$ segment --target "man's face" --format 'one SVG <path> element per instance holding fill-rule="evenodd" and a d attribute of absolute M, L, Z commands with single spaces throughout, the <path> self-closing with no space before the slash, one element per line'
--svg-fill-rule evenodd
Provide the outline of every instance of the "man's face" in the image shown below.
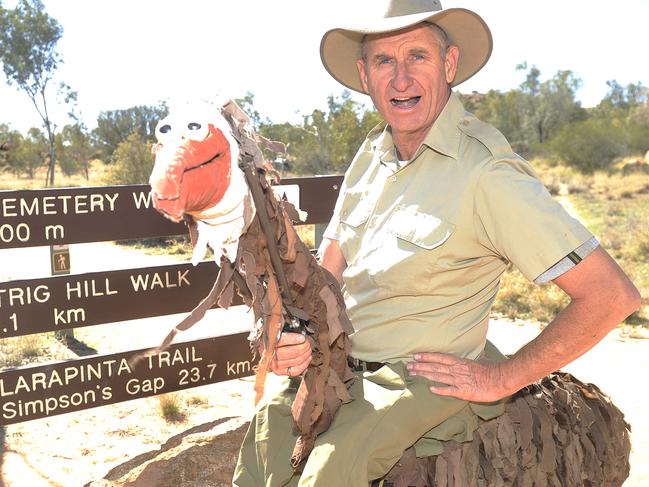
<path fill-rule="evenodd" d="M 393 33 L 374 35 L 368 35 L 365 41 L 365 60 L 357 60 L 362 87 L 369 94 L 377 109 L 391 127 L 395 141 L 407 137 L 420 143 L 446 104 L 450 92 L 449 84 L 454 78 L 459 53 L 457 47 L 452 46 L 447 49 L 445 57 L 441 55 L 438 38 L 430 26 L 419 24 L 413 27 Z"/>

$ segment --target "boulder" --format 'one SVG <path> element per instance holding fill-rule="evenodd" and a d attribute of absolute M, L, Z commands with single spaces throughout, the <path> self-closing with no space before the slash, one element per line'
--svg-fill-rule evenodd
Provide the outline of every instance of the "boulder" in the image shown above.
<path fill-rule="evenodd" d="M 239 447 L 243 440 L 248 424 L 243 418 L 226 418 L 194 427 L 169 439 L 160 449 L 142 454 L 114 468 L 101 479 L 87 483 L 84 487 L 214 487 L 230 487 L 233 472 L 236 464 Z"/>

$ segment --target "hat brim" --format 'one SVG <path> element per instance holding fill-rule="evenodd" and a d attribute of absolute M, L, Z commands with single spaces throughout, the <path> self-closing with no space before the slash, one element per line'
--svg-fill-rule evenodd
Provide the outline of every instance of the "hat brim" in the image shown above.
<path fill-rule="evenodd" d="M 321 59 L 325 68 L 335 79 L 348 88 L 366 94 L 361 85 L 356 63 L 360 56 L 363 37 L 368 34 L 387 33 L 403 29 L 421 22 L 435 23 L 445 31 L 449 39 L 449 43 L 458 47 L 460 54 L 456 74 L 450 86 L 455 86 L 465 81 L 478 72 L 487 62 L 492 52 L 493 42 L 491 33 L 487 25 L 481 17 L 468 9 L 454 8 L 438 12 L 432 15 L 428 12 L 382 19 L 371 26 L 361 26 L 333 29 L 326 32 L 321 40 L 320 51 Z"/>

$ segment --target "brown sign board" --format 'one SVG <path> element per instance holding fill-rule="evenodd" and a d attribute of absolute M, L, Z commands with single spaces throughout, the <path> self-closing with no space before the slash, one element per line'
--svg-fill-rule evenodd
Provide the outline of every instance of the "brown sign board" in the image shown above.
<path fill-rule="evenodd" d="M 246 333 L 241 333 L 174 344 L 166 351 L 145 357 L 132 366 L 132 359 L 151 349 L 96 356 L 44 365 L 11 369 L 0 372 L 0 426 L 131 400 L 229 380 L 254 374 L 256 362 L 253 358 Z"/>
<path fill-rule="evenodd" d="M 176 224 L 166 219 L 153 208 L 149 187 L 145 184 L 131 186 L 114 186 L 13 191 L 0 191 L 0 248 L 10 248 L 117 240 L 183 234 L 187 232 L 184 224 Z"/>
<path fill-rule="evenodd" d="M 162 216 L 153 208 L 150 187 L 146 185 L 117 186 L 11 191 L 0 191 L 0 249 L 63 244 L 122 240 L 186 234 L 185 224 L 172 222 Z M 300 207 L 310 215 L 307 223 L 327 223 L 331 216 L 342 177 L 338 175 L 306 178 L 290 178 L 282 181 L 282 185 L 298 185 L 300 189 Z"/>
<path fill-rule="evenodd" d="M 207 261 L 197 265 L 183 264 L 61 276 L 30 280 L 19 280 L 0 283 L 0 338 L 25 335 L 94 325 L 190 311 L 208 294 L 216 279 L 219 269 L 214 262 Z M 232 304 L 242 304 L 238 299 Z"/>
<path fill-rule="evenodd" d="M 314 177 L 290 178 L 283 179 L 280 184 L 285 185 L 297 184 L 300 188 L 300 195 L 299 199 L 300 209 L 308 213 L 308 217 L 305 223 L 310 224 L 328 223 L 331 219 L 343 176 L 316 176 Z"/>

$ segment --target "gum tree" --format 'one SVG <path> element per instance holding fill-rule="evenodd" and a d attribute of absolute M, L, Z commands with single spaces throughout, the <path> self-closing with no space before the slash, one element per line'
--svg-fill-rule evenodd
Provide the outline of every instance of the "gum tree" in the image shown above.
<path fill-rule="evenodd" d="M 20 0 L 14 9 L 4 9 L 0 4 L 0 58 L 5 76 L 10 84 L 25 92 L 29 97 L 42 120 L 47 138 L 49 161 L 47 185 L 54 185 L 55 151 L 55 129 L 48 112 L 48 94 L 53 75 L 62 61 L 56 46 L 64 31 L 55 19 L 49 16 L 40 0 Z"/>

